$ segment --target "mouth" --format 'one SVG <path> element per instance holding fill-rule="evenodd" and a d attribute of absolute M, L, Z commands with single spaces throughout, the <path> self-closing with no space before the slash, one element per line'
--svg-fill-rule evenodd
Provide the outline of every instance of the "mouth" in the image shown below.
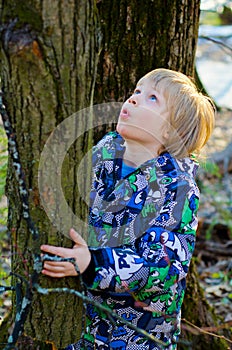
<path fill-rule="evenodd" d="M 124 119 L 128 119 L 129 117 L 129 113 L 127 109 L 126 108 L 122 108 L 122 109 L 119 116 L 120 116 L 120 118 Z"/>

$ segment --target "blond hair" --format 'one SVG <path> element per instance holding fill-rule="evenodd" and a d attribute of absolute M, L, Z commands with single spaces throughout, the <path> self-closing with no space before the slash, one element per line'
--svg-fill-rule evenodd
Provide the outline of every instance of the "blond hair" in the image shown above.
<path fill-rule="evenodd" d="M 207 96 L 198 91 L 196 86 L 192 80 L 182 73 L 168 69 L 160 68 L 161 69 L 156 69 L 148 73 L 138 81 L 138 85 L 143 83 L 144 79 L 149 79 L 151 82 L 154 88 L 163 93 L 167 103 L 170 117 L 165 131 L 168 135 L 159 152 L 159 154 L 166 150 L 178 159 L 186 156 L 199 155 L 200 151 L 210 137 L 214 127 L 215 111 L 215 107 L 213 101 Z"/>

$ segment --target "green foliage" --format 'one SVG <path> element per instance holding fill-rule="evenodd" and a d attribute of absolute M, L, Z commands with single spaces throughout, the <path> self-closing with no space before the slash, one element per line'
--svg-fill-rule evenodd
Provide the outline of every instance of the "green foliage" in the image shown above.
<path fill-rule="evenodd" d="M 200 24 L 207 25 L 219 26 L 222 24 L 221 17 L 220 19 L 219 13 L 212 11 L 201 11 L 200 20 Z"/>
<path fill-rule="evenodd" d="M 0 201 L 5 191 L 6 174 L 7 168 L 7 162 L 8 158 L 7 149 L 7 138 L 4 130 L 2 126 L 0 126 Z"/>
<path fill-rule="evenodd" d="M 7 218 L 7 207 L 4 200 L 5 188 L 8 159 L 7 146 L 7 139 L 3 126 L 0 126 L 0 226 L 6 226 Z M 2 238 L 2 234 L 0 231 L 0 242 L 2 241 L 3 237 Z"/>
<path fill-rule="evenodd" d="M 213 162 L 209 161 L 205 161 L 200 163 L 201 168 L 203 168 L 206 173 L 212 176 L 217 178 L 221 178 L 222 176 L 220 172 L 220 170 L 218 166 L 218 165 Z"/>
<path fill-rule="evenodd" d="M 215 225 L 220 224 L 225 225 L 229 230 L 230 236 L 232 239 L 232 222 L 231 209 L 232 203 L 231 199 L 230 201 L 225 198 L 218 198 L 216 195 L 217 191 L 215 188 L 215 191 L 211 191 L 211 196 L 212 198 L 210 203 L 209 204 L 214 207 L 215 212 L 215 216 L 212 220 L 206 232 L 206 238 L 210 240 L 212 237 L 212 232 L 215 226 Z M 210 190 L 206 192 L 210 193 Z"/>
<path fill-rule="evenodd" d="M 9 279 L 5 280 L 10 272 L 8 266 L 9 268 L 9 257 L 4 256 L 4 252 L 9 251 L 9 243 L 7 237 L 6 227 L 7 223 L 7 214 L 8 212 L 6 202 L 4 198 L 6 179 L 7 167 L 8 160 L 7 147 L 7 138 L 4 129 L 2 125 L 0 125 L 0 249 L 1 253 L 0 258 L 0 274 L 1 284 L 9 285 Z M 0 299 L 0 308 L 2 305 L 3 300 Z"/>
<path fill-rule="evenodd" d="M 0 226 L 6 226 L 7 218 L 8 211 L 7 207 L 3 206 L 5 207 L 0 207 Z M 0 235 L 0 240 L 1 238 L 1 233 Z"/>
<path fill-rule="evenodd" d="M 230 187 L 232 186 L 225 179 L 220 172 L 219 167 L 215 163 L 208 161 L 200 164 L 204 171 L 200 176 L 198 180 L 198 184 L 200 188 L 201 194 L 201 206 L 207 208 L 208 215 L 211 217 L 210 224 L 206 232 L 206 239 L 212 239 L 212 232 L 216 224 L 220 224 L 225 225 L 229 230 L 232 239 L 232 217 L 231 213 L 232 203 L 232 193 Z M 204 175 L 207 174 L 207 177 Z"/>
<path fill-rule="evenodd" d="M 200 18 L 200 24 L 207 25 L 217 26 L 224 25 L 230 25 L 232 22 L 232 11 L 231 7 L 228 7 L 224 5 L 223 7 L 219 7 L 218 11 L 201 11 Z"/>

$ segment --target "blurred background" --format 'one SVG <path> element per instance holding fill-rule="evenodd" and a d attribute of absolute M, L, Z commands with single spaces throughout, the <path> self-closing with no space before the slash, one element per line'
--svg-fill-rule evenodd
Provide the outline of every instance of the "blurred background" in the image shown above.
<path fill-rule="evenodd" d="M 198 46 L 196 58 L 196 65 L 198 73 L 207 92 L 216 102 L 221 107 L 232 108 L 232 1 L 214 0 L 201 0 L 201 12 L 199 33 Z"/>

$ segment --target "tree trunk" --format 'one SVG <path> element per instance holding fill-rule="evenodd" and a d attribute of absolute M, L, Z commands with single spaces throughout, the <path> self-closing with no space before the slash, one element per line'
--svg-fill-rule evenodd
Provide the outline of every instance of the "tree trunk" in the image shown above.
<path fill-rule="evenodd" d="M 196 48 L 198 33 L 200 6 L 200 0 L 186 1 L 164 1 L 160 0 L 156 1 L 145 0 L 142 4 L 138 1 L 121 0 L 103 0 L 98 2 L 98 8 L 101 22 L 103 37 L 103 48 L 100 55 L 95 93 L 95 101 L 124 100 L 132 90 L 139 78 L 149 71 L 156 68 L 161 67 L 168 68 L 181 71 L 186 74 L 193 76 L 194 70 L 194 59 Z"/>
<path fill-rule="evenodd" d="M 37 245 L 48 242 L 52 244 L 70 246 L 72 242 L 54 228 L 47 217 L 40 202 L 38 184 L 38 169 L 41 152 L 48 137 L 60 122 L 78 110 L 90 105 L 92 101 L 96 67 L 98 54 L 98 45 L 95 1 L 56 0 L 51 3 L 49 0 L 25 2 L 21 1 L 1 1 L 2 40 L 1 57 L 1 74 L 7 108 L 16 135 L 19 153 L 29 193 L 29 200 L 31 215 L 39 231 L 40 239 Z M 44 296 L 35 292 L 32 307 L 25 326 L 25 333 L 31 338 L 31 342 L 22 340 L 22 349 L 36 349 L 32 339 L 53 341 L 59 349 L 77 339 L 80 334 L 82 305 L 78 298 L 67 294 L 51 294 Z M 8 171 L 7 188 L 7 194 L 9 201 L 9 218 L 8 227 L 12 234 L 12 272 L 28 277 L 33 265 L 32 259 L 33 243 L 22 215 L 21 205 L 15 173 L 10 160 Z M 73 191 L 76 185 L 76 165 L 82 159 L 83 155 L 92 145 L 91 132 L 87 136 L 82 134 L 75 146 L 70 150 L 62 169 L 62 182 L 65 195 L 68 199 L 69 206 L 83 219 L 87 213 L 79 195 Z M 39 283 L 44 287 L 52 287 L 63 286 L 77 289 L 77 281 L 72 278 L 60 281 L 56 281 L 41 277 Z M 81 131 L 90 129 L 92 122 L 90 116 L 86 120 L 82 120 L 74 126 Z"/>
<path fill-rule="evenodd" d="M 94 103 L 98 103 L 109 101 L 124 101 L 134 89 L 136 83 L 144 74 L 153 69 L 162 67 L 181 71 L 187 75 L 194 76 L 194 60 L 197 42 L 200 10 L 200 0 L 167 1 L 159 0 L 154 1 L 150 0 L 146 0 L 142 2 L 126 0 L 102 0 L 97 2 L 102 32 L 102 49 L 100 54 L 94 99 Z M 98 128 L 98 132 L 95 136 L 95 142 L 100 139 L 105 132 L 115 127 L 107 115 L 105 122 L 102 128 Z"/>

